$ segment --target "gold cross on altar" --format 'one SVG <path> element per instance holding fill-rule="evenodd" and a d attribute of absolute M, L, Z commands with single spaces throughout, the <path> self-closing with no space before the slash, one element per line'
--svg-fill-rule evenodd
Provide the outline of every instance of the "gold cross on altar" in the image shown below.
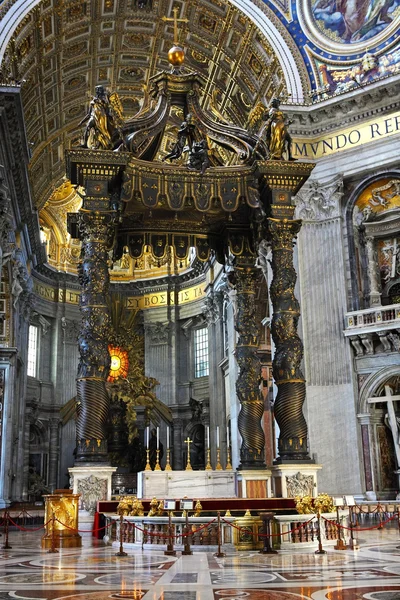
<path fill-rule="evenodd" d="M 190 461 L 190 444 L 194 442 L 187 437 L 187 439 L 183 442 L 188 445 L 187 456 L 187 463 L 185 471 L 186 470 L 192 470 L 191 464 Z"/>
<path fill-rule="evenodd" d="M 174 7 L 172 10 L 173 14 L 173 18 L 169 18 L 165 16 L 162 17 L 162 20 L 166 22 L 173 22 L 174 24 L 174 45 L 178 45 L 178 22 L 189 22 L 189 20 L 185 18 L 178 18 L 179 7 Z"/>

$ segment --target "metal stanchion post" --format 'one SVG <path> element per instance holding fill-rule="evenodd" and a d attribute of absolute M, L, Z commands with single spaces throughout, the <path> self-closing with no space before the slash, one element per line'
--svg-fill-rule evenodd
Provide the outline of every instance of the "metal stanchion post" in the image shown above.
<path fill-rule="evenodd" d="M 264 543 L 263 547 L 260 551 L 261 554 L 275 554 L 279 553 L 275 550 L 273 550 L 270 541 L 270 534 L 271 536 L 270 527 L 270 523 L 276 513 L 268 513 L 260 512 L 259 515 L 263 522 Z"/>
<path fill-rule="evenodd" d="M 397 511 L 398 525 L 399 535 L 400 533 L 400 507 L 398 504 L 397 507 Z M 397 546 L 396 549 L 400 549 L 400 546 Z"/>
<path fill-rule="evenodd" d="M 353 524 L 353 512 L 352 508 L 354 507 L 349 506 L 349 516 L 350 536 L 350 549 L 356 550 L 360 549 L 356 538 L 354 538 L 354 534 L 353 529 L 354 525 Z"/>
<path fill-rule="evenodd" d="M 219 557 L 224 557 L 225 555 L 226 554 L 221 551 L 221 527 L 220 512 L 219 510 L 217 514 L 218 518 L 217 520 L 218 528 L 217 534 L 218 538 L 218 549 L 217 553 L 214 554 L 214 556 Z"/>
<path fill-rule="evenodd" d="M 337 543 L 334 547 L 334 549 L 339 550 L 344 550 L 346 549 L 346 545 L 344 541 L 341 537 L 340 521 L 339 512 L 339 508 L 337 505 L 336 509 L 337 515 Z"/>
<path fill-rule="evenodd" d="M 9 538 L 9 512 L 7 509 L 4 514 L 5 526 L 4 524 L 5 529 L 4 530 L 5 538 L 4 543 L 2 547 L 2 549 L 9 549 L 13 548 L 9 545 L 8 536 Z"/>
<path fill-rule="evenodd" d="M 382 512 L 381 509 L 382 507 L 379 503 L 378 505 L 378 510 L 380 523 L 378 527 L 378 530 L 383 530 L 384 526 L 383 528 Z"/>
<path fill-rule="evenodd" d="M 124 551 L 123 546 L 123 516 L 121 513 L 120 518 L 119 535 L 120 539 L 120 543 L 119 552 L 116 553 L 116 556 L 122 557 L 127 556 L 127 553 Z"/>
<path fill-rule="evenodd" d="M 189 530 L 188 511 L 186 511 L 185 532 L 186 536 L 185 534 L 184 550 L 182 551 L 182 555 L 192 555 L 193 553 L 190 548 Z"/>
<path fill-rule="evenodd" d="M 173 541 L 172 522 L 172 512 L 170 509 L 169 514 L 169 522 L 168 526 L 169 540 L 167 545 L 167 549 L 164 551 L 164 555 L 172 556 L 176 556 L 176 552 L 174 549 Z"/>
<path fill-rule="evenodd" d="M 318 537 L 317 535 L 318 543 L 318 550 L 315 551 L 315 554 L 326 554 L 326 553 L 325 549 L 324 551 L 322 546 L 321 527 L 321 518 L 319 510 L 317 513 L 318 529 Z"/>
<path fill-rule="evenodd" d="M 52 520 L 51 527 L 52 525 L 51 540 L 51 546 L 49 550 L 48 549 L 48 553 L 58 553 L 58 551 L 55 546 L 55 522 L 56 520 L 55 515 L 53 510 L 52 515 Z"/>

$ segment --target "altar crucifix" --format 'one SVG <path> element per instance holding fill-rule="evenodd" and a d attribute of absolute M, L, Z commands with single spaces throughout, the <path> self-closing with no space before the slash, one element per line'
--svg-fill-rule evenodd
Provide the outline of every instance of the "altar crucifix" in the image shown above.
<path fill-rule="evenodd" d="M 164 16 L 162 18 L 163 21 L 168 22 L 173 22 L 174 24 L 174 45 L 177 46 L 179 42 L 178 41 L 178 22 L 184 22 L 188 24 L 189 20 L 185 18 L 178 18 L 179 7 L 174 7 L 172 10 L 173 14 L 173 17 L 171 18 Z"/>
<path fill-rule="evenodd" d="M 396 457 L 397 469 L 396 473 L 399 478 L 399 484 L 400 482 L 400 427 L 399 429 L 400 421 L 400 417 L 396 416 L 395 406 L 395 402 L 400 401 L 400 395 L 393 395 L 393 391 L 390 385 L 385 385 L 385 396 L 368 398 L 368 404 L 386 403 L 387 407 L 387 413 L 385 417 L 385 422 L 390 429 L 392 433 Z"/>
<path fill-rule="evenodd" d="M 189 471 L 193 470 L 191 466 L 190 459 L 190 444 L 193 443 L 188 436 L 186 440 L 184 440 L 185 445 L 186 443 L 187 445 L 187 460 L 186 469 L 184 470 L 188 471 L 189 469 Z"/>

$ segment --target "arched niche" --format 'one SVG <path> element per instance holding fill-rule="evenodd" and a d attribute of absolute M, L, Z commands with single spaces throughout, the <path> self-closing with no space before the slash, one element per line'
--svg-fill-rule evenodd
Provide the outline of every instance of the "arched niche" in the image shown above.
<path fill-rule="evenodd" d="M 394 365 L 379 370 L 365 379 L 360 391 L 359 409 L 358 418 L 361 428 L 361 436 L 363 447 L 364 467 L 366 486 L 366 491 L 373 491 L 381 497 L 387 495 L 391 498 L 399 488 L 400 447 L 399 427 L 400 421 L 400 403 L 396 399 L 400 394 L 400 365 Z M 391 418 L 389 402 L 391 402 L 393 409 L 393 418 Z M 390 400 L 391 395 L 395 398 L 394 402 Z"/>
<path fill-rule="evenodd" d="M 349 237 L 349 255 L 352 276 L 353 310 L 357 310 L 376 306 L 393 304 L 394 297 L 399 295 L 396 288 L 392 289 L 395 284 L 400 283 L 400 172 L 387 172 L 365 180 L 356 188 L 350 197 L 347 206 L 347 221 Z"/>

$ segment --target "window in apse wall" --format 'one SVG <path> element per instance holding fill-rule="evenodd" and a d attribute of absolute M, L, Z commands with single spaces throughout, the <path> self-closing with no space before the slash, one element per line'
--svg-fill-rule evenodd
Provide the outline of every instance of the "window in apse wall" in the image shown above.
<path fill-rule="evenodd" d="M 27 375 L 32 377 L 36 377 L 37 365 L 37 360 L 38 338 L 38 327 L 33 325 L 29 325 L 28 344 L 27 370 Z"/>
<path fill-rule="evenodd" d="M 196 329 L 194 332 L 194 339 L 195 361 L 195 377 L 197 378 L 207 376 L 209 375 L 208 345 L 208 328 L 203 328 L 201 329 Z"/>

